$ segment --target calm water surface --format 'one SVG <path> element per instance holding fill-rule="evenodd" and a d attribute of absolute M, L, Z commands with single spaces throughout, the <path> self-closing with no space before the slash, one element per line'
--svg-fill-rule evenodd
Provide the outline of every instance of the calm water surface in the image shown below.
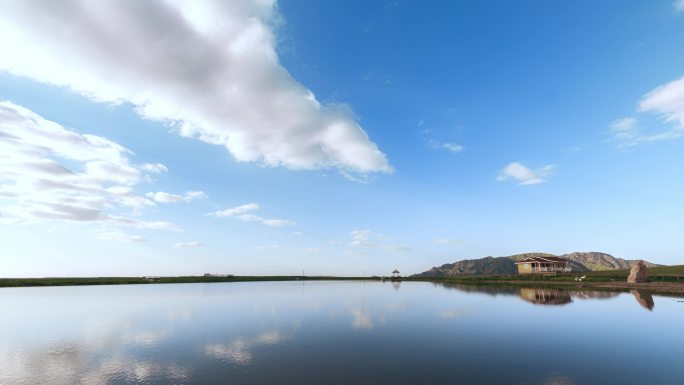
<path fill-rule="evenodd" d="M 514 384 L 575 385 L 684 384 L 684 302 L 678 298 L 652 296 L 646 293 L 613 293 L 510 288 L 474 288 L 418 283 L 340 282 L 274 282 L 30 288 L 0 288 L 0 384 L 326 384 Z"/>

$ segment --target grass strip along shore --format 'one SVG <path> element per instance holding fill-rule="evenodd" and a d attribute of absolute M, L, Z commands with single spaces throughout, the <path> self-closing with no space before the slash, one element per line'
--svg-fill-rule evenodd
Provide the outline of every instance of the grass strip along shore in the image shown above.
<path fill-rule="evenodd" d="M 320 280 L 363 280 L 363 277 L 342 277 L 320 276 L 234 276 L 198 276 L 154 277 L 56 277 L 34 278 L 0 278 L 0 287 L 24 287 L 47 286 L 69 286 L 92 285 L 118 285 L 141 284 L 161 284 L 184 283 L 203 283 L 226 282 L 279 281 Z"/>
<path fill-rule="evenodd" d="M 454 283 L 472 285 L 535 286 L 571 289 L 579 288 L 588 289 L 626 291 L 633 289 L 647 290 L 654 293 L 684 296 L 684 265 L 649 268 L 648 282 L 639 284 L 627 284 L 626 279 L 630 270 L 613 270 L 572 273 L 555 276 L 517 275 L 501 275 L 491 276 L 479 275 L 439 277 L 402 277 L 401 281 L 417 281 L 443 283 Z M 0 287 L 70 286 L 91 285 L 152 284 L 231 282 L 282 281 L 359 280 L 381 280 L 378 276 L 366 277 L 306 276 L 189 276 L 167 277 L 57 277 L 35 278 L 0 278 Z M 581 283 L 574 280 L 577 276 L 586 276 Z"/>

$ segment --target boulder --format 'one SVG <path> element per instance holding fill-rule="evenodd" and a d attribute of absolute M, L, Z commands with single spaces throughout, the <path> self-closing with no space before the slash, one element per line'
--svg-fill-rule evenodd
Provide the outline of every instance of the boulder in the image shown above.
<path fill-rule="evenodd" d="M 627 283 L 642 283 L 646 282 L 647 274 L 647 269 L 646 265 L 643 261 L 639 261 L 633 265 L 632 265 L 630 273 L 627 279 Z"/>

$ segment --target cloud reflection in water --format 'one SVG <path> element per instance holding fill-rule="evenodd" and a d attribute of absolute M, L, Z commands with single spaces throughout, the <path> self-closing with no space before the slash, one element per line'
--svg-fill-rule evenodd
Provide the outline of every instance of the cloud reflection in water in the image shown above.
<path fill-rule="evenodd" d="M 279 344 L 291 338 L 291 336 L 283 334 L 281 331 L 273 330 L 260 334 L 253 338 L 238 338 L 226 344 L 214 343 L 205 345 L 203 350 L 205 355 L 215 359 L 227 361 L 240 365 L 251 365 L 253 358 L 253 351 L 261 346 Z"/>

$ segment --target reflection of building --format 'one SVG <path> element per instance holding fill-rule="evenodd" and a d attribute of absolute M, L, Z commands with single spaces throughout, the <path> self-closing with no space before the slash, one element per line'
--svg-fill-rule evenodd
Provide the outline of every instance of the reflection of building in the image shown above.
<path fill-rule="evenodd" d="M 543 257 L 529 257 L 517 262 L 516 263 L 519 274 L 553 274 L 565 272 L 570 272 L 568 260 L 563 258 L 552 256 L 545 256 Z"/>
<path fill-rule="evenodd" d="M 548 305 L 563 305 L 572 302 L 570 294 L 568 291 L 556 289 L 532 288 L 522 288 L 520 291 L 520 297 L 524 300 L 535 304 Z"/>
<path fill-rule="evenodd" d="M 514 286 L 484 285 L 445 283 L 447 282 L 433 282 L 434 285 L 469 293 L 478 293 L 487 294 L 492 296 L 503 295 L 511 295 L 518 296 L 526 301 L 537 304 L 550 304 L 548 305 L 569 303 L 575 300 L 583 300 L 588 299 L 605 300 L 614 298 L 622 294 L 618 292 L 604 291 L 571 290 L 542 288 L 521 288 Z M 637 299 L 642 306 L 648 308 L 649 304 L 648 299 L 643 293 L 639 293 L 639 297 Z"/>

